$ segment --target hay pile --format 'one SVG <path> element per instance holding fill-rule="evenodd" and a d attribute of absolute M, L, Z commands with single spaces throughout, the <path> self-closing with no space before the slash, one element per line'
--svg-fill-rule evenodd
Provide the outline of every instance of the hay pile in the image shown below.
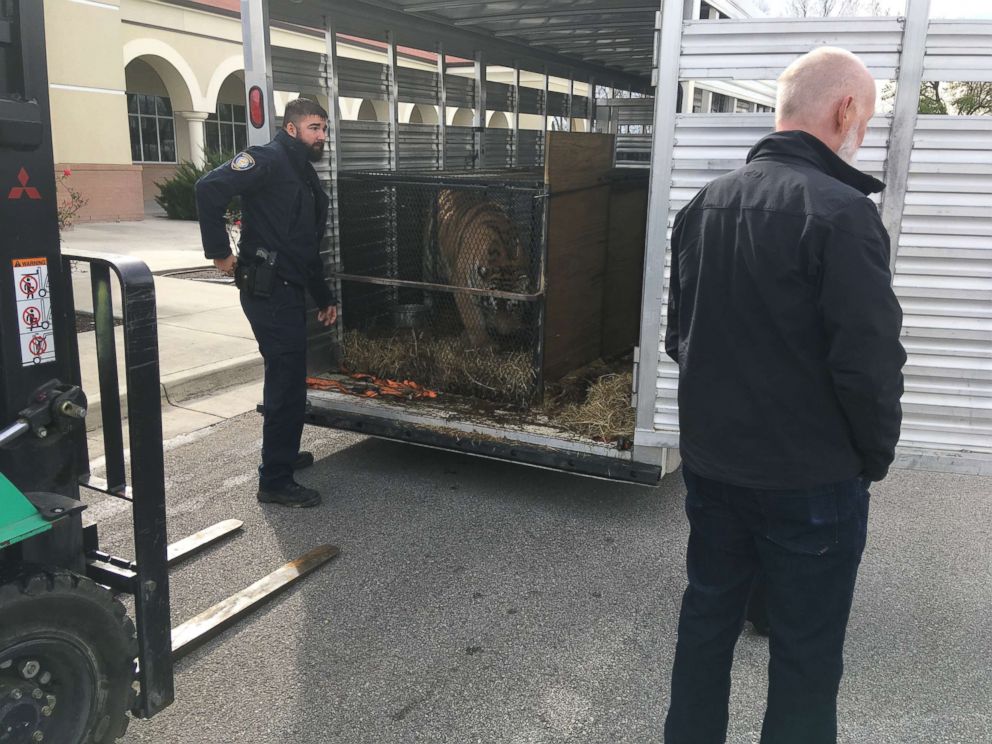
<path fill-rule="evenodd" d="M 356 330 L 344 332 L 342 344 L 343 362 L 348 372 L 361 372 L 388 379 L 411 380 L 433 390 L 524 408 L 532 406 L 536 379 L 531 354 L 523 351 L 503 351 L 492 348 L 468 348 L 460 336 L 432 337 L 422 331 L 407 330 L 372 336 Z M 599 442 L 615 443 L 624 450 L 631 445 L 635 424 L 635 411 L 631 406 L 632 375 L 630 359 L 622 359 L 610 364 L 597 361 L 546 387 L 544 402 L 536 409 L 551 423 L 577 435 Z"/>
<path fill-rule="evenodd" d="M 490 348 L 468 349 L 460 337 L 431 337 L 413 330 L 395 332 L 391 335 L 372 337 L 355 330 L 344 332 L 342 343 L 343 362 L 349 371 L 369 373 L 378 377 L 396 379 L 411 379 L 429 388 L 454 394 L 466 395 L 507 404 L 526 406 L 530 404 L 534 391 L 535 377 L 531 354 L 518 351 L 502 351 Z"/>
<path fill-rule="evenodd" d="M 635 426 L 635 410 L 631 406 L 632 372 L 602 374 L 589 384 L 582 401 L 561 403 L 561 398 L 549 401 L 545 406 L 549 419 L 568 430 L 599 442 L 618 442 L 621 447 L 632 440 Z"/>

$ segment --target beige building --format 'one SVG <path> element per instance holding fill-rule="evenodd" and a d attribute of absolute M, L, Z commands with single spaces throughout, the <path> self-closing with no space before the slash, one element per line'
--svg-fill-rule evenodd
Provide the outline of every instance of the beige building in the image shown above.
<path fill-rule="evenodd" d="M 181 161 L 203 162 L 205 150 L 233 151 L 245 145 L 244 66 L 238 0 L 44 0 L 45 9 L 54 150 L 57 172 L 71 168 L 70 184 L 88 200 L 78 217 L 81 221 L 136 220 L 156 212 L 157 182 L 172 176 Z M 272 45 L 322 53 L 325 49 L 323 33 L 275 26 L 272 31 Z M 385 62 L 384 42 L 339 36 L 338 54 L 343 57 Z M 388 120 L 386 101 L 341 98 L 340 107 L 342 119 Z M 399 103 L 400 122 L 437 123 L 440 111 L 431 105 Z M 437 58 L 430 52 L 401 48 L 397 64 L 435 70 Z M 444 113 L 449 124 L 472 123 L 472 111 L 451 108 Z M 510 126 L 508 112 L 488 111 L 488 127 Z M 449 59 L 451 73 L 472 76 L 470 61 Z M 543 117 L 521 115 L 521 128 L 540 128 L 549 124 Z M 542 89 L 543 76 L 524 73 L 520 84 Z M 548 84 L 551 90 L 568 91 L 569 81 L 551 77 Z M 277 112 L 296 92 L 280 90 L 276 97 Z M 486 71 L 491 79 L 509 78 L 511 71 L 493 67 Z M 586 96 L 589 86 L 576 80 L 573 92 Z M 577 119 L 571 126 L 582 130 L 588 123 Z"/>

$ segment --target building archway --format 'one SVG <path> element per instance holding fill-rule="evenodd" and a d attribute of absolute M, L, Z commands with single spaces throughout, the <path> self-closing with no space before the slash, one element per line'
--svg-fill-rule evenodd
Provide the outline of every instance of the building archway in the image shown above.
<path fill-rule="evenodd" d="M 438 125 L 439 119 L 437 109 L 435 106 L 423 104 L 415 104 L 409 112 L 408 122 L 412 124 Z"/>
<path fill-rule="evenodd" d="M 244 71 L 239 69 L 229 73 L 226 77 L 216 88 L 213 110 L 206 119 L 204 123 L 205 134 L 204 145 L 206 153 L 219 153 L 229 156 L 247 147 L 247 115 L 245 99 Z"/>
<path fill-rule="evenodd" d="M 195 159 L 190 134 L 190 126 L 202 126 L 202 121 L 187 119 L 179 115 L 179 111 L 192 112 L 194 97 L 183 74 L 166 59 L 152 55 L 141 55 L 129 61 L 124 70 L 128 129 L 132 162 L 141 166 L 141 195 L 145 214 L 161 212 L 155 201 L 160 189 L 157 184 L 174 176 L 179 161 Z M 200 114 L 204 120 L 207 116 L 206 112 Z"/>
<path fill-rule="evenodd" d="M 131 143 L 132 161 L 136 163 L 175 163 L 182 159 L 189 159 L 189 140 L 177 125 L 175 111 L 185 106 L 188 111 L 192 104 L 192 97 L 181 76 L 164 59 L 151 57 L 138 57 L 125 66 L 125 83 L 129 131 Z"/>
<path fill-rule="evenodd" d="M 338 100 L 340 108 L 340 117 L 342 121 L 353 121 L 357 119 L 358 111 L 363 99 L 340 96 Z"/>
<path fill-rule="evenodd" d="M 243 55 L 239 54 L 227 58 L 216 68 L 207 86 L 205 97 L 207 103 L 215 103 L 220 100 L 221 90 L 230 84 L 231 75 L 238 74 L 242 87 L 241 99 L 244 99 L 244 60 Z"/>
<path fill-rule="evenodd" d="M 387 102 L 383 101 L 368 99 L 363 99 L 358 109 L 356 118 L 358 121 L 381 122 L 387 122 L 389 118 Z"/>
<path fill-rule="evenodd" d="M 471 109 L 462 107 L 455 110 L 450 123 L 453 126 L 463 126 L 470 127 L 474 125 L 475 112 Z"/>
<path fill-rule="evenodd" d="M 164 42 L 154 39 L 138 39 L 126 43 L 123 50 L 125 73 L 132 62 L 139 59 L 149 65 L 158 75 L 169 92 L 173 108 L 177 110 L 190 111 L 208 111 L 208 102 L 202 93 L 196 77 L 188 62 L 173 48 Z"/>
<path fill-rule="evenodd" d="M 505 113 L 500 111 L 495 111 L 490 114 L 487 126 L 488 128 L 501 129 L 509 129 L 510 125 L 509 121 Z"/>

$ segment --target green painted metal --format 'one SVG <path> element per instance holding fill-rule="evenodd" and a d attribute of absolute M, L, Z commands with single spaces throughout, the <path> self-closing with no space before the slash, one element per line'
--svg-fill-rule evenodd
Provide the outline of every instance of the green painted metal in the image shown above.
<path fill-rule="evenodd" d="M 0 549 L 7 547 L 51 529 L 51 524 L 42 518 L 38 511 L 33 505 L 4 475 L 0 473 Z"/>

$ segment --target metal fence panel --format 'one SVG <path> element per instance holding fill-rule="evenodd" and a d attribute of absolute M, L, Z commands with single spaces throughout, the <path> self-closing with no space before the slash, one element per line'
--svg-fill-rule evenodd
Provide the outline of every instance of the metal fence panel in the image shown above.
<path fill-rule="evenodd" d="M 399 124 L 399 168 L 404 170 L 413 169 L 422 170 L 439 168 L 439 128 L 433 125 L 415 124 Z"/>
<path fill-rule="evenodd" d="M 445 74 L 446 97 L 448 106 L 472 108 L 475 104 L 475 96 L 474 79 L 454 74 Z"/>
<path fill-rule="evenodd" d="M 616 155 L 615 165 L 621 168 L 634 167 L 643 168 L 649 164 L 652 144 L 652 138 L 649 132 L 639 134 L 620 134 L 616 135 L 615 151 Z"/>
<path fill-rule="evenodd" d="M 337 58 L 340 95 L 347 97 L 385 100 L 388 96 L 388 69 L 386 65 L 372 62 L 341 57 Z"/>
<path fill-rule="evenodd" d="M 774 80 L 789 63 L 816 46 L 827 45 L 839 46 L 858 55 L 879 79 L 894 79 L 898 65 L 903 24 L 900 18 L 839 18 L 808 20 L 782 19 L 740 19 L 691 21 L 684 24 L 682 55 L 680 61 L 680 78 L 692 80 L 719 79 Z"/>
<path fill-rule="evenodd" d="M 638 99 L 646 101 L 643 105 L 627 107 L 613 107 L 611 113 L 613 120 L 613 127 L 617 129 L 624 127 L 640 127 L 649 132 L 653 127 L 654 117 L 654 99 Z"/>
<path fill-rule="evenodd" d="M 429 104 L 436 104 L 438 93 L 438 74 L 434 72 L 401 66 L 397 68 L 397 77 L 399 92 L 399 100 L 406 102 Z"/>
<path fill-rule="evenodd" d="M 487 168 L 495 168 L 510 167 L 512 163 L 513 143 L 513 133 L 511 129 L 487 128 L 485 132 L 485 155 Z"/>
<path fill-rule="evenodd" d="M 609 102 L 598 109 L 605 115 L 607 129 L 616 134 L 615 157 L 616 167 L 645 167 L 649 165 L 652 142 L 652 136 L 654 117 L 654 99 L 651 97 L 626 99 L 612 99 L 613 106 Z"/>
<path fill-rule="evenodd" d="M 390 160 L 389 152 L 390 144 L 389 123 L 378 122 L 341 121 L 339 127 L 340 142 L 339 146 L 341 170 L 380 169 L 388 169 Z"/>
<path fill-rule="evenodd" d="M 272 47 L 272 63 L 273 85 L 276 90 L 285 91 L 314 93 L 323 91 L 322 64 L 322 55 L 312 52 L 281 47 Z"/>
<path fill-rule="evenodd" d="M 992 81 L 992 21 L 950 21 L 934 20 L 930 22 L 924 63 L 924 79 L 936 81 Z"/>
<path fill-rule="evenodd" d="M 523 114 L 532 114 L 537 115 L 543 113 L 543 100 L 544 96 L 542 90 L 522 86 L 519 89 L 519 111 Z"/>
<path fill-rule="evenodd" d="M 476 167 L 474 152 L 474 131 L 471 127 L 455 126 L 449 126 L 446 130 L 446 146 L 445 150 L 446 160 L 446 168 L 456 170 Z"/>
<path fill-rule="evenodd" d="M 568 97 L 566 94 L 554 91 L 549 91 L 547 97 L 548 108 L 546 113 L 550 116 L 567 116 L 568 112 Z"/>
<path fill-rule="evenodd" d="M 544 162 L 544 151 L 545 133 L 540 130 L 520 129 L 518 133 L 517 142 L 517 165 L 522 167 L 529 166 L 542 166 Z"/>
<path fill-rule="evenodd" d="M 589 99 L 584 96 L 575 95 L 572 99 L 572 118 L 587 118 L 589 109 Z"/>
<path fill-rule="evenodd" d="M 914 138 L 914 149 L 894 282 L 904 313 L 903 343 L 907 350 L 906 389 L 903 399 L 904 419 L 901 444 L 928 449 L 971 449 L 992 446 L 992 119 L 985 117 L 954 117 L 929 116 L 920 118 Z"/>
<path fill-rule="evenodd" d="M 513 107 L 513 86 L 495 81 L 486 81 L 486 107 L 488 110 L 501 111 L 512 111 Z"/>

